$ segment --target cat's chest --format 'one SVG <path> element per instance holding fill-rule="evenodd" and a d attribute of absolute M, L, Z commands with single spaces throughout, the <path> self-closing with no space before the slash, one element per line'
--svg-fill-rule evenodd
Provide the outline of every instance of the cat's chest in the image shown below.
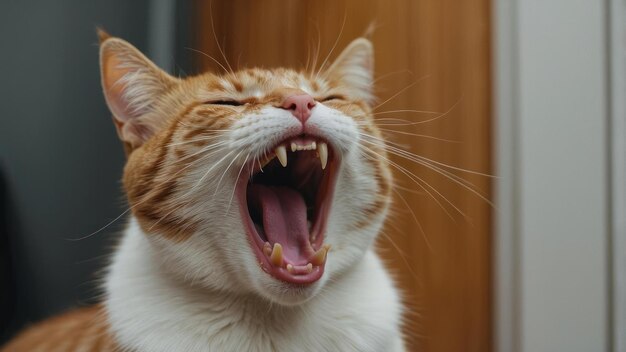
<path fill-rule="evenodd" d="M 233 351 L 237 350 L 258 351 L 379 351 L 385 350 L 385 344 L 389 342 L 389 333 L 388 328 L 377 323 L 367 311 L 334 309 L 323 305 L 318 306 L 312 305 L 288 313 L 282 312 L 269 312 L 264 316 L 259 316 L 255 314 L 236 312 L 230 316 L 226 316 L 213 322 L 213 333 L 206 336 L 205 342 L 210 346 L 209 350 Z"/>

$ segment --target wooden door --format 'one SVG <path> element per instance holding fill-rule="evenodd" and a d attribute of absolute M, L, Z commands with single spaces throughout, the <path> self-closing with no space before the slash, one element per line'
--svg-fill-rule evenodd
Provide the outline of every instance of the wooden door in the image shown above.
<path fill-rule="evenodd" d="M 419 156 L 421 163 L 394 155 L 393 160 L 405 171 L 394 170 L 398 183 L 394 210 L 378 243 L 378 249 L 403 290 L 408 309 L 405 330 L 410 351 L 491 351 L 491 234 L 490 178 L 461 170 L 471 170 L 487 174 L 491 172 L 490 19 L 489 0 L 294 0 L 222 1 L 214 0 L 212 5 L 207 1 L 196 1 L 192 10 L 196 16 L 192 22 L 195 49 L 221 60 L 215 37 L 219 40 L 229 62 L 236 67 L 255 66 L 274 67 L 278 66 L 303 67 L 320 40 L 319 62 L 328 54 L 337 39 L 337 48 L 329 55 L 334 58 L 348 42 L 364 33 L 370 24 L 374 24 L 375 68 L 380 106 L 375 111 L 388 139 Z M 204 69 L 219 71 L 218 65 L 202 55 L 196 55 L 196 65 Z M 424 123 L 406 125 L 402 120 Z"/>

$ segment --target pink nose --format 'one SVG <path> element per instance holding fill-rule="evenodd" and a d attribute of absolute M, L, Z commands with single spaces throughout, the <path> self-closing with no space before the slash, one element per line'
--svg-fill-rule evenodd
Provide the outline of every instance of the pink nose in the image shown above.
<path fill-rule="evenodd" d="M 293 95 L 289 96 L 284 100 L 282 104 L 282 108 L 291 111 L 292 115 L 300 120 L 303 125 L 311 115 L 312 109 L 316 104 L 315 100 L 311 96 L 307 94 L 302 94 L 300 95 Z"/>

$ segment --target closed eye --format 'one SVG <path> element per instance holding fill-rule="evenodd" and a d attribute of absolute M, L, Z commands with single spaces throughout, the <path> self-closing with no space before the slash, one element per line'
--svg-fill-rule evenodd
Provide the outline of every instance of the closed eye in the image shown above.
<path fill-rule="evenodd" d="M 240 106 L 244 105 L 244 103 L 239 101 L 233 100 L 216 100 L 214 101 L 209 101 L 205 102 L 205 104 L 216 105 L 238 106 Z"/>
<path fill-rule="evenodd" d="M 344 98 L 343 96 L 339 95 L 331 95 L 326 97 L 321 100 L 323 102 L 325 102 L 333 100 L 343 100 Z"/>

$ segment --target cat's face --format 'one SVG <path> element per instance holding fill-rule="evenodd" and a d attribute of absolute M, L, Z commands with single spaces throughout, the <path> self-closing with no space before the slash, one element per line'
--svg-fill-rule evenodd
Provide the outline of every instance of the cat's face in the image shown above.
<path fill-rule="evenodd" d="M 270 70 L 252 69 L 220 75 L 210 73 L 184 79 L 173 78 L 160 70 L 128 43 L 102 34 L 101 39 L 101 66 L 104 92 L 128 156 L 124 174 L 124 185 L 134 217 L 150 240 L 164 269 L 179 279 L 203 287 L 262 296 L 276 303 L 287 305 L 302 302 L 319 292 L 328 280 L 340 279 L 341 274 L 359 262 L 381 226 L 388 206 L 391 179 L 384 150 L 378 145 L 363 145 L 363 134 L 381 138 L 371 116 L 372 50 L 369 40 L 356 39 L 332 65 L 317 74 L 281 69 Z"/>

